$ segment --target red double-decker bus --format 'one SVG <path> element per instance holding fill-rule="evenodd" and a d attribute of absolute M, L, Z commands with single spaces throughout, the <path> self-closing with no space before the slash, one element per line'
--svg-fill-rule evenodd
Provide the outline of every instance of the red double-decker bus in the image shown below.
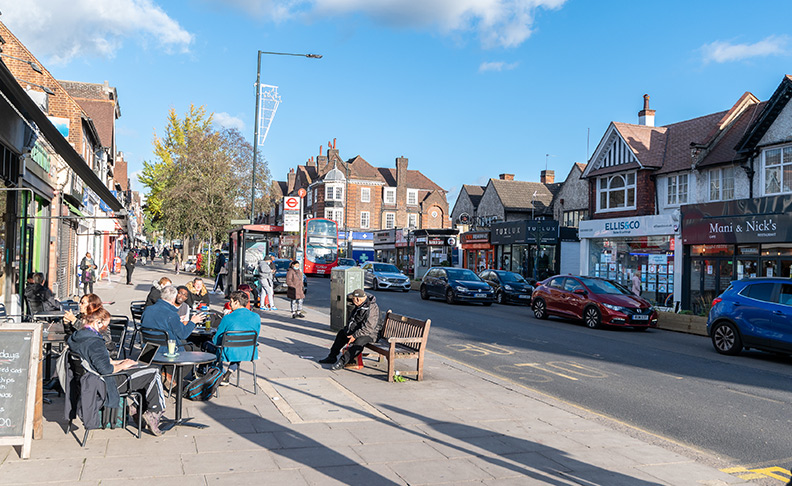
<path fill-rule="evenodd" d="M 305 244 L 304 273 L 307 275 L 329 275 L 332 268 L 337 265 L 338 257 L 338 227 L 336 222 L 330 219 L 318 218 L 306 220 L 305 235 Z"/>

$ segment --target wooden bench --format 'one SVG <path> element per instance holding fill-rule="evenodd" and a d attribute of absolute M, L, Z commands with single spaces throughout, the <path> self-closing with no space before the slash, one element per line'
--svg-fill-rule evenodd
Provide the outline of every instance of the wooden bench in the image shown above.
<path fill-rule="evenodd" d="M 380 340 L 374 343 L 368 344 L 367 348 L 382 356 L 377 356 L 378 363 L 383 355 L 388 361 L 388 381 L 392 382 L 394 378 L 394 362 L 398 359 L 417 359 L 417 371 L 408 373 L 416 373 L 418 382 L 423 379 L 423 367 L 425 350 L 431 323 L 431 319 L 421 320 L 396 314 L 388 310 L 385 316 Z"/>

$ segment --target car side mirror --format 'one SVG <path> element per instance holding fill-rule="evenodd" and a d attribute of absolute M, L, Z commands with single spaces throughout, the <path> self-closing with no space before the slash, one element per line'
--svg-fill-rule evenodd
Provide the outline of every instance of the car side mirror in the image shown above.
<path fill-rule="evenodd" d="M 588 294 L 586 290 L 582 289 L 578 289 L 574 290 L 574 293 L 578 295 L 586 296 Z"/>

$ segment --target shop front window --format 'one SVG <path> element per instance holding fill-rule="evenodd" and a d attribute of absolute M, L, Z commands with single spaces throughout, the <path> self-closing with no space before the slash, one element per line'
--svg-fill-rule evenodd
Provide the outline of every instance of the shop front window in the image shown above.
<path fill-rule="evenodd" d="M 641 296 L 656 305 L 673 306 L 674 282 L 674 253 L 670 250 L 671 236 L 654 236 L 648 237 L 602 239 L 591 239 L 589 246 L 589 275 L 614 281 L 628 288 L 632 288 L 632 278 L 640 272 L 641 288 Z"/>

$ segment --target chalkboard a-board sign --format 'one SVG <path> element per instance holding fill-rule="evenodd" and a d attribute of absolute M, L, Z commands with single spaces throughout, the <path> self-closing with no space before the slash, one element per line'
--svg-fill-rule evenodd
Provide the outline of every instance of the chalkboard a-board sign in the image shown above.
<path fill-rule="evenodd" d="M 33 431 L 33 421 L 41 345 L 41 324 L 29 324 L 13 325 L 9 324 L 0 326 L 0 445 L 22 445 L 21 458 L 29 458 Z"/>

